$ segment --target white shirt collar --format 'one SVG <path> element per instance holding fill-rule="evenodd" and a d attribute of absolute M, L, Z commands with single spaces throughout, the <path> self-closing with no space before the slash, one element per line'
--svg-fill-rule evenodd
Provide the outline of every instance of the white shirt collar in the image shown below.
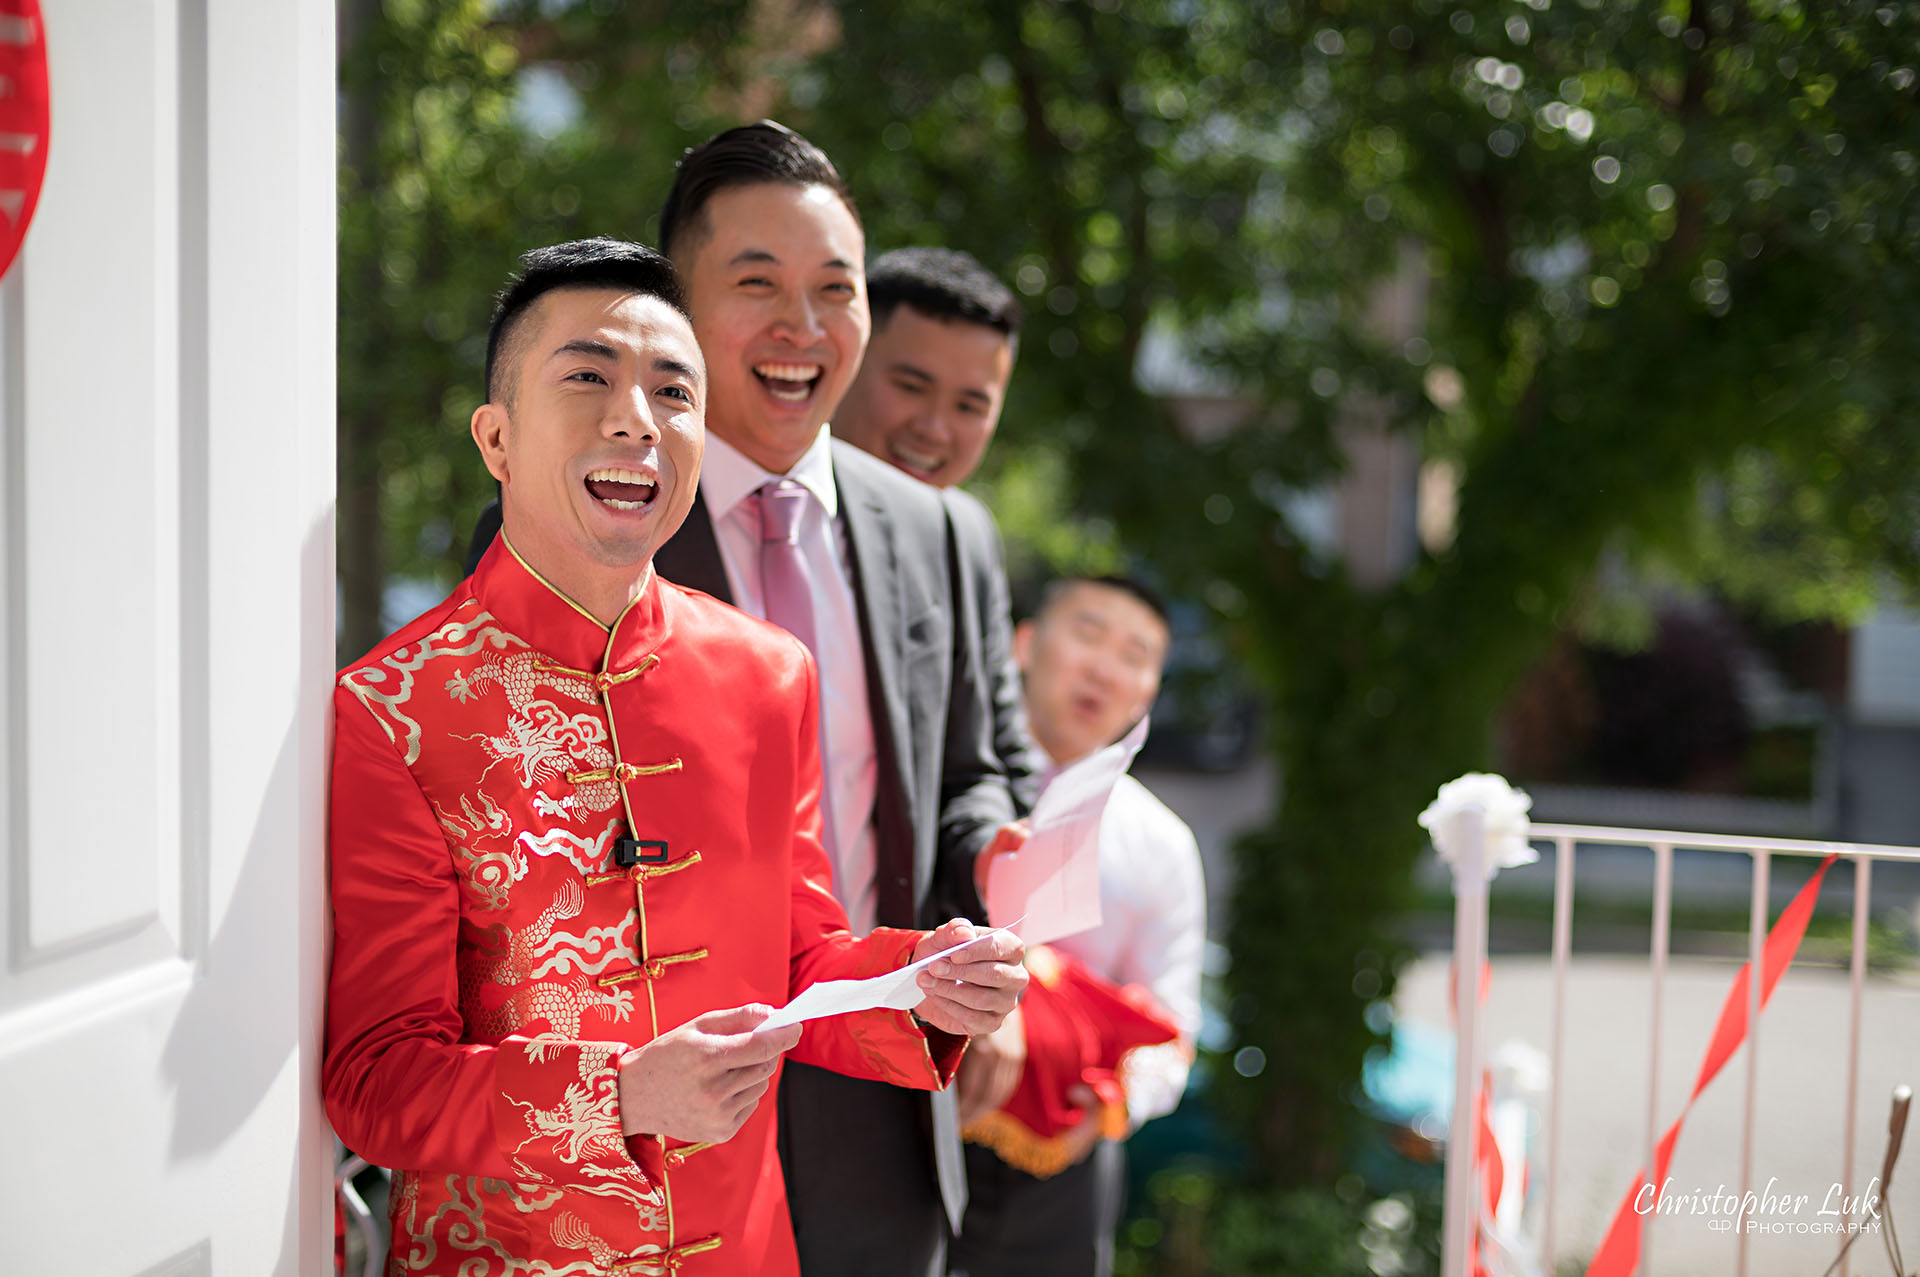
<path fill-rule="evenodd" d="M 767 471 L 717 435 L 708 432 L 699 483 L 711 518 L 717 523 L 728 516 L 739 502 L 770 480 L 785 477 L 795 480 L 813 494 L 829 520 L 837 518 L 837 490 L 833 475 L 829 427 L 823 426 L 817 438 L 784 477 Z"/>

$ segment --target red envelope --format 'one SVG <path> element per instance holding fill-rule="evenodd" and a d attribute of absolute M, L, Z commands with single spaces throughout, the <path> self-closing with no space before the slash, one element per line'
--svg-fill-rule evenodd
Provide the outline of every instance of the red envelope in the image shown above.
<path fill-rule="evenodd" d="M 1021 1004 L 1028 1054 L 1019 1085 L 1004 1107 L 970 1124 L 962 1133 L 966 1141 L 991 1147 L 1006 1163 L 1042 1179 L 1068 1167 L 1067 1132 L 1084 1120 L 1100 1120 L 1106 1138 L 1124 1138 L 1128 1132 L 1125 1095 L 1117 1074 L 1131 1050 L 1177 1039 L 1179 1030 L 1141 985 L 1119 986 L 1091 973 L 1078 961 L 1046 946 L 1036 946 L 1027 953 L 1030 982 Z M 1069 1091 L 1084 1083 L 1102 1100 L 1098 1114 L 1089 1119 L 1069 1098 Z"/>

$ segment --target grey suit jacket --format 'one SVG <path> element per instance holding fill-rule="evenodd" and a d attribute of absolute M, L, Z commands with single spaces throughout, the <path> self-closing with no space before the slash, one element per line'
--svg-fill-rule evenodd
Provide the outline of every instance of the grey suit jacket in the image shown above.
<path fill-rule="evenodd" d="M 1012 650 L 1011 602 L 1001 537 L 993 515 L 979 499 L 959 488 L 949 488 L 943 493 L 958 537 L 967 595 L 963 602 L 969 617 L 969 632 L 976 636 L 990 703 L 993 749 L 1007 775 L 1017 813 L 1023 816 L 1032 810 L 1047 762 L 1030 737 L 1021 685 Z"/>
<path fill-rule="evenodd" d="M 986 919 L 973 879 L 973 861 L 1001 825 L 1015 816 L 1011 793 L 994 748 L 991 691 L 976 641 L 978 613 L 959 536 L 940 493 L 835 438 L 831 456 L 853 571 L 852 585 L 862 637 L 877 760 L 875 825 L 878 923 L 898 927 L 933 926 L 955 915 Z M 943 1091 L 916 1105 L 926 1128 L 921 1145 L 873 1125 L 901 1121 L 904 1097 L 813 1079 L 805 1067 L 789 1064 L 782 1086 L 782 1153 L 804 1270 L 867 1271 L 869 1263 L 840 1248 L 847 1225 L 844 1202 L 813 1190 L 820 1184 L 844 1183 L 855 1168 L 874 1177 L 868 1196 L 897 1185 L 902 1196 L 875 1202 L 900 1230 L 903 1253 L 927 1234 L 909 1219 L 921 1198 L 906 1182 L 931 1170 L 948 1228 L 957 1233 L 967 1199 L 953 1095 Z M 710 513 L 699 496 L 682 529 L 655 553 L 655 569 L 673 582 L 733 601 Z M 804 1138 L 793 1131 L 803 1115 L 802 1129 L 834 1128 L 838 1139 Z M 931 1148 L 933 1165 L 911 1165 L 917 1148 Z"/>
<path fill-rule="evenodd" d="M 1015 813 L 1004 770 L 995 751 L 990 682 L 978 647 L 969 563 L 939 493 L 848 444 L 832 441 L 833 468 L 854 571 L 853 587 L 864 644 L 878 767 L 875 813 L 878 922 L 893 927 L 933 926 L 955 915 L 985 920 L 973 881 L 973 859 Z M 709 511 L 699 495 L 682 529 L 656 552 L 655 569 L 672 582 L 733 602 Z"/>

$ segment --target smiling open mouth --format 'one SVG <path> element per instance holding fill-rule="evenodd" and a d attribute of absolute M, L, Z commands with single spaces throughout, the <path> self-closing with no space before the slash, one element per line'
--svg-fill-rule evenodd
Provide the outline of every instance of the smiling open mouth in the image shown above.
<path fill-rule="evenodd" d="M 773 397 L 784 402 L 798 403 L 806 401 L 811 395 L 824 370 L 817 364 L 794 364 L 764 363 L 753 366 L 753 372 Z"/>
<path fill-rule="evenodd" d="M 909 445 L 905 445 L 898 442 L 890 442 L 889 448 L 892 458 L 899 464 L 912 471 L 922 474 L 933 474 L 946 464 L 946 458 L 938 454 L 916 450 Z"/>
<path fill-rule="evenodd" d="M 586 475 L 585 485 L 591 495 L 604 504 L 618 510 L 637 510 L 646 508 L 656 498 L 657 484 L 654 478 L 637 471 L 621 468 L 600 468 Z"/>

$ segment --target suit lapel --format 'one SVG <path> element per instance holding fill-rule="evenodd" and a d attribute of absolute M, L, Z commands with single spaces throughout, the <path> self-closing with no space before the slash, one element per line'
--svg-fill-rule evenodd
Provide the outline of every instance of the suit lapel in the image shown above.
<path fill-rule="evenodd" d="M 734 601 L 710 516 L 701 492 L 697 488 L 695 499 L 681 528 L 663 545 L 656 550 L 654 564 L 661 575 L 676 584 L 701 591 L 731 605 Z"/>
<path fill-rule="evenodd" d="M 892 516 L 877 491 L 864 484 L 855 468 L 840 465 L 836 454 L 835 476 L 854 569 L 854 590 L 867 658 L 869 712 L 876 727 L 876 754 L 881 795 L 877 796 L 876 825 L 879 918 L 884 925 L 915 926 L 912 885 L 902 891 L 899 880 L 914 881 L 914 829 L 930 815 L 913 811 L 910 720 L 903 677 L 904 645 L 897 537 Z M 891 829 L 881 813 L 890 807 L 897 812 L 902 826 Z"/>

